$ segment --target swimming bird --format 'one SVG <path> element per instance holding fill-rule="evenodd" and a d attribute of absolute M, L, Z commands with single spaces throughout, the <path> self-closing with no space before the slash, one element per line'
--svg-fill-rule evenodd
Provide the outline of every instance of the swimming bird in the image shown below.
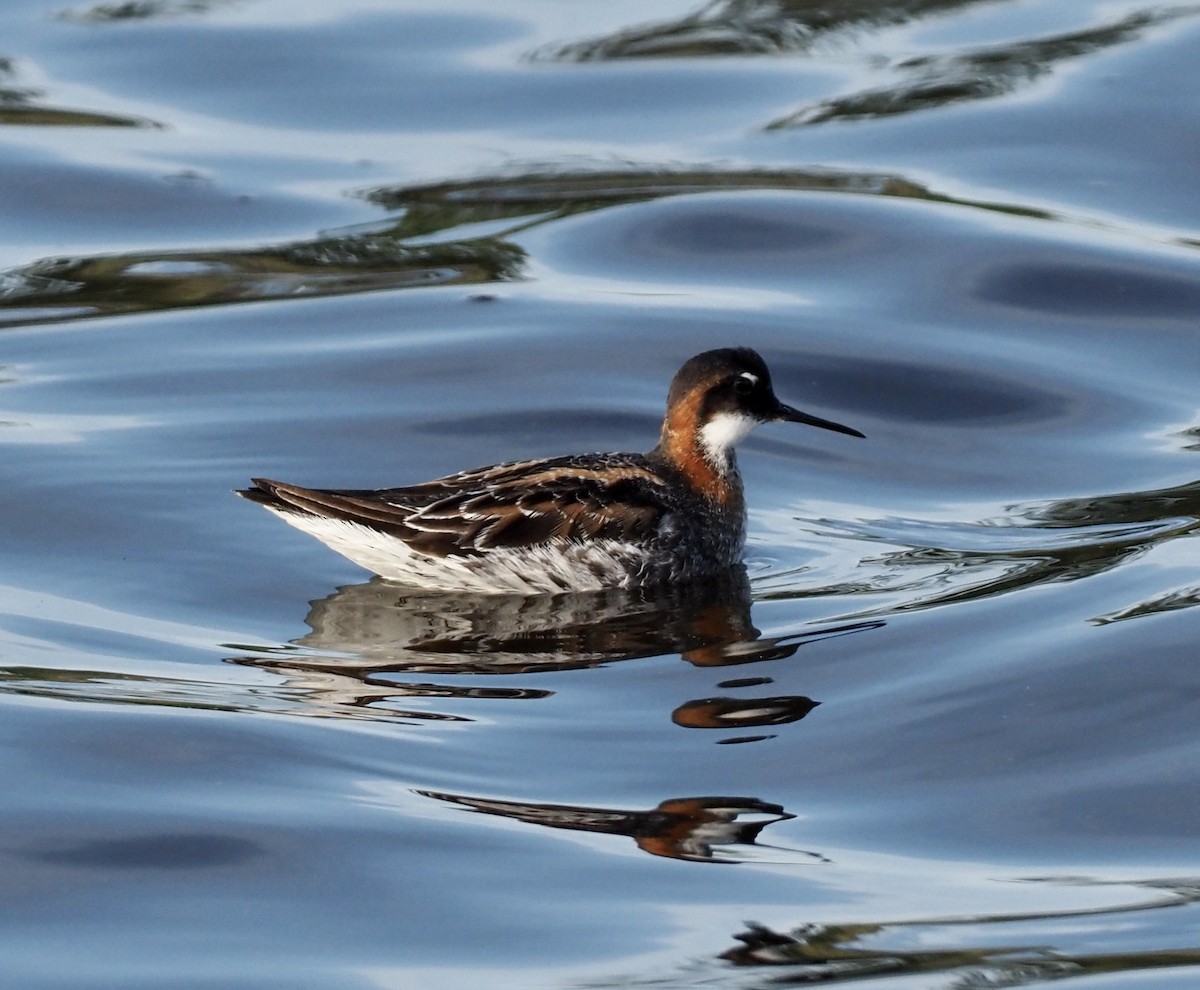
<path fill-rule="evenodd" d="M 313 489 L 266 479 L 253 479 L 253 487 L 237 491 L 375 574 L 404 584 L 448 591 L 527 594 L 598 590 L 718 576 L 739 562 L 745 540 L 745 500 L 733 447 L 757 425 L 777 421 L 796 422 L 862 438 L 858 430 L 796 410 L 777 399 L 766 364 L 754 349 L 739 347 L 706 351 L 686 361 L 672 379 L 658 444 L 647 453 L 598 453 L 516 461 L 478 468 L 412 486 L 373 490 Z"/>

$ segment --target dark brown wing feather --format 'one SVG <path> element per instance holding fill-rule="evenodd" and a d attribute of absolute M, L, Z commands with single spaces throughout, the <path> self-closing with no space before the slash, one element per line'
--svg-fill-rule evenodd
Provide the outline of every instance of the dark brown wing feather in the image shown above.
<path fill-rule="evenodd" d="M 320 490 L 255 478 L 253 487 L 238 494 L 282 511 L 300 512 L 353 521 L 399 538 L 419 552 L 439 556 L 476 555 L 499 549 L 533 546 L 555 540 L 588 540 L 602 538 L 639 541 L 651 537 L 667 510 L 665 483 L 641 455 L 604 455 L 517 462 L 469 471 L 411 487 L 376 490 Z"/>

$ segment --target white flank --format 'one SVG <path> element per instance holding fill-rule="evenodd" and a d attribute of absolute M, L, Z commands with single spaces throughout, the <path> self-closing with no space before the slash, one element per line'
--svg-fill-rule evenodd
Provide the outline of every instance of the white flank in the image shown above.
<path fill-rule="evenodd" d="M 715 416 L 700 429 L 700 442 L 711 464 L 722 470 L 726 469 L 730 462 L 729 454 L 736 444 L 746 437 L 758 424 L 758 420 L 742 413 L 722 412 Z"/>
<path fill-rule="evenodd" d="M 616 540 L 564 541 L 521 549 L 500 549 L 469 557 L 447 558 L 417 553 L 401 540 L 354 522 L 268 508 L 276 515 L 361 566 L 385 578 L 430 589 L 484 593 L 553 593 L 567 591 L 593 591 L 623 585 L 642 556 L 637 546 Z"/>

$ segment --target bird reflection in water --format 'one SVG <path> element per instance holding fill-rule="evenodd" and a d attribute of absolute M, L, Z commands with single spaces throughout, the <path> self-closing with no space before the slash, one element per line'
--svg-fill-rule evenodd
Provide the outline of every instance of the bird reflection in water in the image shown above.
<path fill-rule="evenodd" d="M 496 800 L 424 790 L 419 790 L 420 795 L 483 813 L 547 827 L 631 837 L 641 851 L 657 856 L 693 861 L 734 863 L 741 860 L 726 847 L 755 845 L 760 832 L 769 825 L 796 817 L 777 805 L 746 797 L 692 797 L 663 800 L 655 809 L 630 810 Z M 829 862 L 816 853 L 802 853 L 816 862 Z"/>
<path fill-rule="evenodd" d="M 432 592 L 408 588 L 377 578 L 363 584 L 344 587 L 325 599 L 313 603 L 307 619 L 312 632 L 294 642 L 294 649 L 272 651 L 269 655 L 230 658 L 232 662 L 283 674 L 287 691 L 307 697 L 315 715 L 368 715 L 367 708 L 383 717 L 467 719 L 421 711 L 380 710 L 376 706 L 405 697 L 540 698 L 551 691 L 405 682 L 390 679 L 387 674 L 516 674 L 585 668 L 618 661 L 674 654 L 698 667 L 715 667 L 791 657 L 802 645 L 883 626 L 880 620 L 821 626 L 782 637 L 761 637 L 750 621 L 751 592 L 744 568 L 738 567 L 720 580 L 663 587 L 534 596 Z M 681 705 L 672 716 L 677 725 L 693 728 L 762 726 L 799 720 L 817 705 L 812 699 L 797 697 L 704 698 Z"/>

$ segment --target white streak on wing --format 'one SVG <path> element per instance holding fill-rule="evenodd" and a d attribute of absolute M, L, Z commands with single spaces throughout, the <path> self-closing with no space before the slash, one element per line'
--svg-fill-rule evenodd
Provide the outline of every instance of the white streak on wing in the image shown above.
<path fill-rule="evenodd" d="M 711 463 L 718 467 L 726 467 L 729 462 L 729 451 L 758 425 L 758 421 L 751 416 L 734 412 L 722 412 L 715 416 L 700 429 L 701 444 Z"/>
<path fill-rule="evenodd" d="M 354 522 L 268 508 L 291 525 L 311 535 L 344 556 L 384 578 L 431 589 L 485 593 L 532 593 L 600 590 L 624 585 L 642 558 L 642 551 L 632 543 L 613 540 L 565 541 L 519 549 L 496 549 L 474 557 L 437 557 L 416 552 L 399 539 Z"/>

